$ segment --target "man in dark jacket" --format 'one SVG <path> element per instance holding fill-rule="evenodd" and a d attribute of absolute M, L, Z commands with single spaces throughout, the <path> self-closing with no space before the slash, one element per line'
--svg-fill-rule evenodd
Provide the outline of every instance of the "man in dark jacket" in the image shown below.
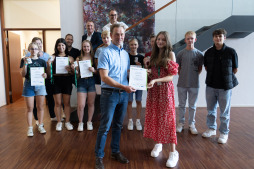
<path fill-rule="evenodd" d="M 85 40 L 89 40 L 92 44 L 94 53 L 96 49 L 96 48 L 104 42 L 102 42 L 101 33 L 99 32 L 95 32 L 94 23 L 92 21 L 88 21 L 86 24 L 86 28 L 87 32 L 86 34 L 82 36 L 82 43 Z"/>
<path fill-rule="evenodd" d="M 229 128 L 231 101 L 232 89 L 239 84 L 235 76 L 238 66 L 238 57 L 236 51 L 232 48 L 229 47 L 224 44 L 226 37 L 226 31 L 223 29 L 218 29 L 213 32 L 213 38 L 214 44 L 211 48 L 207 50 L 204 56 L 204 65 L 207 72 L 206 81 L 206 97 L 208 114 L 207 117 L 207 125 L 208 129 L 201 135 L 204 137 L 211 137 L 212 135 L 216 135 L 217 123 L 216 125 L 217 109 L 217 104 L 219 104 L 220 110 L 220 121 L 221 123 L 219 129 L 220 134 L 218 142 L 222 144 L 226 143 L 228 139 Z"/>

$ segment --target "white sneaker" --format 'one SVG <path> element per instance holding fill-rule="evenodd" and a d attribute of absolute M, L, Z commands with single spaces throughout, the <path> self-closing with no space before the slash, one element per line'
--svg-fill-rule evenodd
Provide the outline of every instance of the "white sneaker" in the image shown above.
<path fill-rule="evenodd" d="M 128 126 L 128 130 L 133 130 L 133 123 L 132 119 L 129 119 Z"/>
<path fill-rule="evenodd" d="M 78 124 L 78 128 L 77 131 L 83 131 L 83 124 L 85 123 L 81 122 Z"/>
<path fill-rule="evenodd" d="M 184 125 L 183 123 L 179 123 L 176 128 L 176 132 L 180 133 L 181 132 L 182 132 Z"/>
<path fill-rule="evenodd" d="M 27 136 L 32 137 L 34 135 L 33 132 L 33 127 L 28 127 Z"/>
<path fill-rule="evenodd" d="M 93 127 L 92 122 L 87 122 L 87 130 L 93 130 Z"/>
<path fill-rule="evenodd" d="M 62 122 L 58 122 L 56 126 L 56 131 L 61 131 L 62 129 Z"/>
<path fill-rule="evenodd" d="M 139 132 L 140 131 L 142 130 L 142 126 L 140 120 L 136 120 L 136 128 Z"/>
<path fill-rule="evenodd" d="M 65 122 L 65 126 L 67 130 L 73 130 L 73 125 L 69 122 Z"/>
<path fill-rule="evenodd" d="M 190 129 L 191 134 L 195 135 L 199 133 L 198 132 L 194 124 L 193 124 L 189 126 L 189 131 Z"/>
<path fill-rule="evenodd" d="M 39 124 L 41 125 L 38 125 L 38 131 L 42 134 L 46 133 L 46 131 L 43 126 L 43 124 Z"/>
<path fill-rule="evenodd" d="M 159 154 L 162 150 L 162 144 L 155 144 L 155 145 L 152 151 L 151 152 L 151 156 L 154 157 L 158 157 Z"/>
<path fill-rule="evenodd" d="M 173 151 L 175 152 L 170 152 L 169 155 L 169 157 L 166 163 L 166 166 L 169 167 L 175 167 L 179 159 L 179 155 L 178 151 Z"/>
<path fill-rule="evenodd" d="M 216 135 L 216 130 L 211 129 L 207 129 L 202 135 L 202 137 L 211 137 L 212 135 Z"/>
<path fill-rule="evenodd" d="M 228 138 L 228 134 L 223 134 L 221 133 L 218 140 L 218 143 L 225 144 L 227 142 Z"/>

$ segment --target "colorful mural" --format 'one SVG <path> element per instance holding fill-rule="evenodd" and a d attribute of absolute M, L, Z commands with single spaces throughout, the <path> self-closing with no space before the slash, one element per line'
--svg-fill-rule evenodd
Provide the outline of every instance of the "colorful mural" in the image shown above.
<path fill-rule="evenodd" d="M 110 0 L 112 1 L 104 0 L 83 0 L 83 10 L 84 28 L 87 20 L 92 20 L 95 24 L 95 29 L 100 32 L 102 31 L 102 27 L 109 23 L 108 12 L 109 14 L 110 9 L 116 9 L 118 12 L 118 21 L 122 21 L 128 25 L 129 27 L 148 15 L 153 12 L 155 8 L 154 5 L 154 0 Z M 139 48 L 138 53 L 145 53 L 151 50 L 149 44 L 149 37 L 154 31 L 154 16 L 153 16 L 137 26 L 127 32 L 126 31 L 125 44 L 125 48 L 128 52 L 128 40 L 134 37 L 138 39 L 139 43 Z"/>

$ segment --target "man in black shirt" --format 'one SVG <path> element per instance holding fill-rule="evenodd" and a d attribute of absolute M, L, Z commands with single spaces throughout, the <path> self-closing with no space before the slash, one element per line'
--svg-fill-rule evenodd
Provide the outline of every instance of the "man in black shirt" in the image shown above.
<path fill-rule="evenodd" d="M 232 48 L 226 46 L 224 42 L 226 38 L 226 31 L 223 29 L 218 29 L 213 32 L 213 38 L 214 44 L 211 48 L 207 50 L 204 56 L 204 65 L 207 72 L 206 81 L 206 97 L 208 114 L 207 117 L 207 125 L 208 129 L 201 135 L 204 137 L 211 137 L 212 135 L 216 135 L 217 123 L 216 125 L 217 109 L 217 105 L 219 102 L 220 112 L 220 121 L 221 123 L 219 129 L 220 134 L 218 142 L 222 144 L 226 143 L 228 139 L 229 128 L 231 101 L 232 89 L 239 84 L 235 76 L 237 72 L 238 64 L 238 57 L 236 51 Z"/>
<path fill-rule="evenodd" d="M 67 34 L 65 37 L 65 39 L 67 46 L 70 57 L 71 55 L 74 59 L 75 61 L 77 57 L 80 56 L 80 50 L 76 49 L 77 48 L 72 47 L 73 41 L 73 35 L 71 34 Z"/>

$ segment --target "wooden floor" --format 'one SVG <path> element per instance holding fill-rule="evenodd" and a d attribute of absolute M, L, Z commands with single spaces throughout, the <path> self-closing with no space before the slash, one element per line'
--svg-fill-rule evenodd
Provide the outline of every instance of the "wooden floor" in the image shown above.
<path fill-rule="evenodd" d="M 47 133 L 44 135 L 38 133 L 37 129 L 34 124 L 34 137 L 29 138 L 26 136 L 27 128 L 25 114 L 26 110 L 24 101 L 22 100 L 7 106 L 0 107 L 0 169 L 40 169 L 44 168 L 51 169 L 90 169 L 94 168 L 95 161 L 94 150 L 99 121 L 94 122 L 94 131 L 76 132 L 77 123 L 74 123 L 75 131 L 70 131 L 64 130 L 60 132 L 55 132 L 55 127 L 56 123 L 50 121 L 48 113 L 46 111 L 44 123 Z M 205 108 L 198 108 L 196 118 L 196 126 L 199 132 L 197 136 L 191 135 L 187 129 L 187 124 L 185 130 L 181 133 L 177 135 L 178 139 L 177 149 L 180 156 L 179 162 L 175 168 L 188 169 L 201 169 L 205 168 L 210 169 L 247 169 L 254 168 L 254 108 L 232 108 L 231 113 L 230 131 L 228 143 L 223 145 L 217 143 L 218 133 L 216 137 L 205 139 L 200 135 L 206 130 L 205 122 L 207 113 Z M 151 158 L 150 153 L 154 144 L 152 140 L 143 138 L 142 132 L 134 130 L 129 132 L 126 127 L 128 121 L 125 118 L 124 127 L 122 131 L 121 146 L 121 152 L 130 160 L 130 164 L 121 164 L 115 161 L 110 158 L 110 139 L 111 133 L 109 133 L 105 151 L 104 164 L 106 169 L 161 169 L 166 168 L 166 163 L 169 152 L 169 145 L 163 145 L 163 152 L 156 158 Z M 143 118 L 144 114 L 145 110 L 143 110 Z M 144 117 L 142 123 L 144 122 Z"/>

